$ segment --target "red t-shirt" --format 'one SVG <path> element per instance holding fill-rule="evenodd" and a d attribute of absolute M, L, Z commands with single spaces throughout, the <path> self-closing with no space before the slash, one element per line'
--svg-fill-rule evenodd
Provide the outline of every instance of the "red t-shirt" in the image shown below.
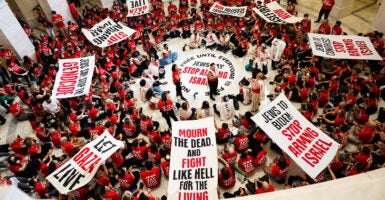
<path fill-rule="evenodd" d="M 148 139 L 149 137 L 150 142 L 158 144 L 158 145 L 161 144 L 161 139 L 160 135 L 158 131 L 148 131 L 147 133 Z"/>
<path fill-rule="evenodd" d="M 272 176 L 281 177 L 285 177 L 288 171 L 288 169 L 290 165 L 290 160 L 288 159 L 286 159 L 287 167 L 285 169 L 281 169 L 278 165 L 274 164 L 273 163 L 273 167 L 272 172 L 271 171 Z"/>
<path fill-rule="evenodd" d="M 136 134 L 136 127 L 132 124 L 125 124 L 124 122 L 122 129 L 126 136 L 129 137 L 134 137 Z"/>
<path fill-rule="evenodd" d="M 71 142 L 67 142 L 61 145 L 63 149 L 68 156 L 73 156 L 74 154 L 74 146 Z"/>
<path fill-rule="evenodd" d="M 229 189 L 233 187 L 234 186 L 236 181 L 233 171 L 230 166 L 226 168 L 229 172 L 230 176 L 228 179 L 224 180 L 221 173 L 218 174 L 218 182 L 219 186 L 225 189 Z"/>
<path fill-rule="evenodd" d="M 162 162 L 161 161 L 161 165 L 163 173 L 168 180 L 169 176 L 170 163 L 166 161 Z"/>
<path fill-rule="evenodd" d="M 104 200 L 119 200 L 121 199 L 119 193 L 116 191 L 110 190 L 112 191 L 108 191 L 107 193 L 100 195 L 101 199 Z"/>
<path fill-rule="evenodd" d="M 141 178 L 143 181 L 146 187 L 151 189 L 155 188 L 159 186 L 161 181 L 160 178 L 161 180 L 160 172 L 160 168 L 158 167 L 154 167 L 149 171 L 145 170 L 141 172 Z"/>
<path fill-rule="evenodd" d="M 247 137 L 247 135 L 241 135 L 243 136 L 239 136 L 235 137 L 235 147 L 238 152 L 242 152 L 248 149 L 249 145 L 249 141 Z"/>
<path fill-rule="evenodd" d="M 269 184 L 268 190 L 266 192 L 263 188 L 259 188 L 256 190 L 256 194 L 259 194 L 269 192 L 273 192 L 274 190 L 274 189 L 273 185 Z"/>
<path fill-rule="evenodd" d="M 158 104 L 158 108 L 163 112 L 167 112 L 172 110 L 173 108 L 173 104 L 172 100 L 169 100 L 165 101 L 159 101 Z"/>
<path fill-rule="evenodd" d="M 48 190 L 47 190 L 42 182 L 39 182 L 34 185 L 34 190 L 38 193 L 40 197 L 44 197 L 48 192 Z"/>
<path fill-rule="evenodd" d="M 134 185 L 133 184 L 135 177 L 131 174 L 127 174 L 127 173 L 122 177 L 118 177 L 119 185 L 120 183 L 120 188 L 123 190 L 127 190 L 132 189 L 130 188 Z"/>
<path fill-rule="evenodd" d="M 365 125 L 361 132 L 358 132 L 357 134 L 359 138 L 362 142 L 362 143 L 367 144 L 369 144 L 372 140 L 375 134 L 376 129 L 374 128 L 375 129 L 370 129 L 369 127 Z"/>
<path fill-rule="evenodd" d="M 132 148 L 132 152 L 133 156 L 139 160 L 143 160 L 145 159 L 145 155 L 147 152 L 147 148 L 146 146 L 142 146 L 136 147 L 133 146 Z"/>
<path fill-rule="evenodd" d="M 171 136 L 170 136 L 166 135 L 168 136 L 164 136 L 160 139 L 162 140 L 162 144 L 163 144 L 165 149 L 169 151 L 171 150 L 172 139 Z"/>
<path fill-rule="evenodd" d="M 234 150 L 233 154 L 227 153 L 223 153 L 223 155 L 222 156 L 225 161 L 231 166 L 232 166 L 236 163 L 237 157 L 237 152 L 235 151 Z"/>
<path fill-rule="evenodd" d="M 98 183 L 103 186 L 108 186 L 110 184 L 110 180 L 108 176 L 102 175 L 103 176 L 99 176 L 95 178 Z"/>
<path fill-rule="evenodd" d="M 74 200 L 85 200 L 87 195 L 89 191 L 88 187 L 82 187 L 80 188 L 79 188 L 73 191 L 73 196 Z"/>
<path fill-rule="evenodd" d="M 52 17 L 52 21 L 56 26 L 59 30 L 60 29 L 65 28 L 65 25 L 63 21 L 63 17 L 59 14 L 56 14 L 56 15 Z"/>
<path fill-rule="evenodd" d="M 253 163 L 253 158 L 250 156 L 245 157 L 247 158 L 240 158 L 238 161 L 238 165 L 244 172 L 248 174 L 252 174 L 255 170 L 255 167 Z"/>
<path fill-rule="evenodd" d="M 116 152 L 112 154 L 110 158 L 117 168 L 120 168 L 124 162 L 124 158 L 120 153 Z"/>
<path fill-rule="evenodd" d="M 267 152 L 264 150 L 263 150 L 259 152 L 257 156 L 254 160 L 254 164 L 256 167 L 264 165 L 267 159 Z"/>
<path fill-rule="evenodd" d="M 155 153 L 151 152 L 151 151 L 149 148 L 147 154 L 148 156 L 148 160 L 154 163 L 159 163 L 159 162 L 161 158 L 160 151 L 158 151 Z"/>
<path fill-rule="evenodd" d="M 362 163 L 364 166 L 365 171 L 369 170 L 369 169 L 371 166 L 373 162 L 373 158 L 372 158 L 371 154 L 366 155 L 362 153 L 360 153 L 355 157 L 355 161 L 358 162 Z"/>
<path fill-rule="evenodd" d="M 221 140 L 228 139 L 230 135 L 230 130 L 229 128 L 227 129 L 218 128 L 217 140 Z"/>

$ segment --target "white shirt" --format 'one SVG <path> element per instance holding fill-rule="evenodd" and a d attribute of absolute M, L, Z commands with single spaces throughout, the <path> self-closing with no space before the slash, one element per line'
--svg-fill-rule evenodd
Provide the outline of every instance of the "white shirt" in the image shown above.
<path fill-rule="evenodd" d="M 282 54 L 286 46 L 286 43 L 282 40 L 275 38 L 274 38 L 272 42 L 271 48 L 271 52 L 272 60 L 276 61 L 280 61 Z"/>
<path fill-rule="evenodd" d="M 55 114 L 59 112 L 60 110 L 60 109 L 57 99 L 51 97 L 51 102 L 49 103 L 46 102 L 48 101 L 44 101 L 44 103 L 42 105 L 44 109 L 45 110 L 49 111 L 51 114 Z"/>
<path fill-rule="evenodd" d="M 206 37 L 206 46 L 210 46 L 216 43 L 217 43 L 218 39 L 216 35 L 213 33 L 209 33 Z"/>
<path fill-rule="evenodd" d="M 221 102 L 216 105 L 218 112 L 219 110 L 220 116 L 221 121 L 223 121 L 231 119 L 234 115 L 235 107 L 234 109 L 233 99 L 230 99 L 226 102 Z"/>

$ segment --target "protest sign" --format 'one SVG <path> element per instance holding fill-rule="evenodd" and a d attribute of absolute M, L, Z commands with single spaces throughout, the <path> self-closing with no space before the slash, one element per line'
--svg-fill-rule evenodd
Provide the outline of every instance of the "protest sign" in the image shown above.
<path fill-rule="evenodd" d="M 128 10 L 127 17 L 131 17 L 138 16 L 146 14 L 150 12 L 150 8 L 148 0 L 131 0 L 127 2 Z"/>
<path fill-rule="evenodd" d="M 123 40 L 124 40 L 132 35 L 132 34 L 136 31 L 132 29 L 128 27 L 127 27 L 121 23 L 120 22 L 116 23 L 111 19 L 107 17 L 107 18 L 103 20 L 95 25 L 90 29 L 82 29 L 83 34 L 84 34 L 89 41 L 94 45 L 103 48 L 109 46 L 110 46 Z"/>
<path fill-rule="evenodd" d="M 98 169 L 101 164 L 120 148 L 124 146 L 123 142 L 116 140 L 107 130 L 104 133 L 91 142 L 86 145 L 75 155 L 68 161 L 49 175 L 47 179 L 61 194 L 65 194 L 78 188 L 88 183 L 94 176 Z"/>
<path fill-rule="evenodd" d="M 224 6 L 216 2 L 215 2 L 210 9 L 209 12 L 224 15 L 228 15 L 236 17 L 244 17 L 246 13 L 247 9 L 247 6 L 237 7 L 232 7 Z"/>
<path fill-rule="evenodd" d="M 172 141 L 169 182 L 168 185 L 168 199 L 173 200 L 189 200 L 194 199 L 211 200 L 218 199 L 217 192 L 217 172 L 218 168 L 217 151 L 215 135 L 214 119 L 212 117 L 198 120 L 173 122 L 172 137 Z"/>
<path fill-rule="evenodd" d="M 57 99 L 60 98 L 66 98 L 80 96 L 88 93 L 92 79 L 95 63 L 95 56 L 91 56 L 87 57 L 70 59 L 59 59 L 58 63 L 59 65 L 59 70 L 56 75 L 54 86 L 52 92 L 52 97 Z"/>
<path fill-rule="evenodd" d="M 236 70 L 236 67 L 232 59 L 225 56 L 219 54 L 202 52 L 201 50 L 197 50 L 190 54 L 188 54 L 188 57 L 183 57 L 183 54 L 178 60 L 183 61 L 178 64 L 181 68 L 181 86 L 184 93 L 193 95 L 193 94 L 197 93 L 199 97 L 203 96 L 209 96 L 209 92 L 207 90 L 208 85 L 207 80 L 207 73 L 208 73 L 210 64 L 213 62 L 218 70 L 219 80 L 217 91 L 222 92 L 228 90 L 232 86 L 236 85 L 235 81 L 240 72 Z M 206 91 L 208 92 L 201 92 Z"/>
<path fill-rule="evenodd" d="M 345 59 L 354 59 L 377 60 L 382 60 L 381 56 L 378 54 L 369 38 L 360 36 L 348 35 L 333 35 L 315 34 L 309 33 L 308 35 L 311 48 L 312 48 L 313 55 L 330 58 Z"/>
<path fill-rule="evenodd" d="M 323 170 L 324 170 L 334 157 L 338 149 L 339 145 L 305 118 L 290 102 L 282 92 L 276 99 L 252 118 L 258 126 L 264 130 L 269 137 L 301 167 L 310 177 L 315 178 Z"/>
<path fill-rule="evenodd" d="M 297 17 L 290 14 L 275 1 L 267 4 L 256 5 L 258 6 L 252 10 L 255 12 L 261 17 L 265 20 L 270 23 L 296 23 L 302 20 L 302 18 Z"/>

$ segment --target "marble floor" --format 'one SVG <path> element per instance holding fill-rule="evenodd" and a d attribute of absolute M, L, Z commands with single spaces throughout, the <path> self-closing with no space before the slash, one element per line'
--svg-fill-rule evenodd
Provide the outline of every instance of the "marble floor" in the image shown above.
<path fill-rule="evenodd" d="M 342 24 L 343 30 L 349 34 L 356 34 L 362 32 L 366 32 L 375 16 L 378 6 L 374 0 L 352 0 L 354 3 L 354 14 L 338 19 L 331 17 L 331 25 L 337 20 L 341 20 Z M 0 144 L 6 144 L 10 139 L 19 135 L 23 137 L 30 136 L 35 136 L 28 122 L 19 122 L 12 117 L 11 114 L 6 114 L 7 121 L 5 125 L 0 126 Z M 236 69 L 235 73 L 235 77 L 229 85 L 222 93 L 236 94 L 238 91 L 238 81 L 243 77 L 250 77 L 251 75 L 243 69 L 254 50 L 251 47 L 246 58 L 235 58 L 228 53 L 226 56 L 233 62 Z M 178 38 L 168 42 L 170 49 L 180 52 L 179 58 L 175 63 L 179 65 L 192 54 L 204 54 L 202 53 L 215 54 L 217 57 L 226 55 L 221 52 L 206 50 L 197 50 L 182 52 L 182 46 L 186 42 Z M 320 0 L 297 0 L 298 4 L 296 6 L 300 16 L 307 12 L 314 21 L 318 15 L 318 12 L 321 6 Z M 143 108 L 145 113 L 152 116 L 154 120 L 161 122 L 161 129 L 165 129 L 167 125 L 159 112 L 155 111 L 149 109 L 147 103 L 139 103 Z M 213 102 L 202 92 L 196 100 L 190 92 L 184 96 L 190 101 L 192 107 L 200 107 L 202 100 L 209 100 L 211 105 Z M 171 82 L 171 66 L 167 66 L 165 79 L 169 84 L 162 86 L 164 90 L 169 90 L 174 97 L 175 91 L 174 86 Z M 151 191 L 154 195 L 159 196 L 166 193 L 167 189 L 167 181 L 163 176 L 161 187 Z M 270 69 L 266 82 L 266 94 L 269 94 L 272 89 L 268 82 L 272 81 L 276 72 Z M 293 163 L 290 169 L 290 173 L 295 174 L 301 170 Z M 240 110 L 236 111 L 236 114 L 245 112 L 250 107 L 241 105 Z M 263 173 L 262 169 L 258 169 L 256 173 L 250 179 L 257 177 L 261 177 Z M 238 181 L 234 189 L 226 190 L 221 190 L 221 192 L 236 190 L 242 184 Z M 270 161 L 276 156 L 274 152 L 269 151 L 268 156 Z M 138 82 L 134 85 L 132 85 L 132 89 L 137 93 L 138 89 Z M 268 98 L 260 104 L 262 107 L 270 102 Z M 277 190 L 283 189 L 283 185 L 274 184 Z M 355 145 L 349 145 L 347 149 L 351 150 L 355 149 Z M 2 175 L 9 175 L 9 172 L 3 170 Z M 218 145 L 218 152 L 224 147 Z M 281 0 L 283 6 L 285 7 L 286 1 Z M 60 155 L 60 150 L 56 150 L 55 153 Z M 313 24 L 313 30 L 319 24 Z M 380 105 L 385 105 L 382 99 Z M 230 127 L 235 131 L 236 127 Z M 377 117 L 375 113 L 372 117 Z M 231 120 L 227 122 L 231 125 Z M 219 101 L 219 96 L 216 100 Z M 4 112 L 2 109 L 0 112 Z M 216 116 L 218 122 L 218 116 Z"/>

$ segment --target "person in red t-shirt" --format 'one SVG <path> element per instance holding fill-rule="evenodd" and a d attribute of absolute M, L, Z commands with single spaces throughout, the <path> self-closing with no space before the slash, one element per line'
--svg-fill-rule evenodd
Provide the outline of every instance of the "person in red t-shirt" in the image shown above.
<path fill-rule="evenodd" d="M 221 188 L 225 189 L 229 189 L 235 186 L 236 180 L 234 173 L 231 167 L 223 158 L 219 157 L 218 156 L 218 160 L 224 164 L 224 167 L 222 168 L 218 174 L 218 184 Z"/>
<path fill-rule="evenodd" d="M 251 175 L 254 173 L 256 168 L 255 167 L 253 162 L 254 158 L 247 154 L 249 153 L 245 151 L 246 152 L 242 152 L 242 153 L 235 167 L 236 167 L 237 171 L 238 171 L 242 174 L 246 176 Z"/>
<path fill-rule="evenodd" d="M 57 11 L 51 11 L 52 17 L 52 19 L 51 19 L 53 23 L 54 23 L 56 27 L 61 33 L 62 34 L 65 36 L 67 36 L 67 32 L 63 17 L 59 14 L 55 12 Z"/>
<path fill-rule="evenodd" d="M 132 188 L 136 188 L 138 182 L 140 178 L 140 172 L 138 171 L 132 171 L 132 166 L 125 171 L 123 169 L 119 169 L 117 176 L 116 174 L 116 179 L 118 180 L 120 187 L 120 188 L 122 191 L 131 190 Z"/>
<path fill-rule="evenodd" d="M 324 34 L 329 35 L 331 32 L 331 28 L 329 24 L 329 20 L 325 19 L 326 20 L 323 20 L 318 29 L 319 30 L 315 30 L 314 32 L 320 34 Z"/>
<path fill-rule="evenodd" d="M 303 31 L 307 33 L 309 33 L 311 30 L 311 20 L 309 18 L 309 14 L 305 13 L 307 14 L 304 14 L 304 18 L 301 20 L 302 28 L 301 26 L 301 31 Z"/>
<path fill-rule="evenodd" d="M 230 135 L 231 134 L 230 129 L 227 123 L 222 123 L 221 127 L 218 127 L 217 123 L 216 122 L 214 123 L 216 130 L 217 128 L 216 137 L 217 144 L 224 144 L 228 142 Z"/>
<path fill-rule="evenodd" d="M 147 151 L 151 144 L 147 139 L 143 138 L 138 138 L 140 139 L 134 139 L 132 143 L 132 153 L 133 157 L 126 162 L 129 163 L 132 165 L 142 165 L 142 162 L 146 160 L 147 158 Z"/>
<path fill-rule="evenodd" d="M 162 169 L 164 176 L 165 174 L 166 179 L 170 178 L 169 177 L 170 163 L 170 155 L 168 154 L 164 157 L 166 158 L 161 158 L 161 162 L 160 165 Z"/>
<path fill-rule="evenodd" d="M 357 135 L 360 141 L 364 144 L 370 144 L 372 141 L 376 133 L 376 129 L 377 125 L 375 121 L 371 120 L 370 120 L 362 127 L 364 128 L 360 128 L 358 123 L 357 122 L 353 122 L 354 124 L 354 131 Z"/>
<path fill-rule="evenodd" d="M 181 78 L 180 76 L 182 72 L 181 72 L 176 64 L 173 64 L 172 67 L 172 78 L 173 82 L 176 87 L 176 94 L 177 98 L 179 96 L 182 100 L 186 101 L 187 100 L 183 97 L 181 83 Z"/>
<path fill-rule="evenodd" d="M 40 197 L 40 198 L 45 199 L 43 198 L 48 198 L 48 188 L 49 184 L 48 180 L 46 180 L 43 182 L 41 182 L 35 179 L 36 180 L 31 181 L 30 184 L 31 185 L 33 185 L 33 188 L 35 191 Z"/>
<path fill-rule="evenodd" d="M 331 31 L 331 35 L 341 35 L 343 34 L 341 26 L 341 21 L 336 21 L 336 22 Z"/>
<path fill-rule="evenodd" d="M 167 123 L 169 128 L 172 128 L 171 121 L 171 117 L 174 121 L 178 121 L 178 119 L 175 114 L 173 108 L 173 104 L 174 104 L 172 100 L 169 92 L 163 92 L 161 98 L 162 99 L 158 102 L 158 106 L 161 112 Z"/>
<path fill-rule="evenodd" d="M 118 190 L 114 188 L 110 183 L 109 185 L 104 187 L 105 191 L 104 193 L 100 195 L 100 198 L 103 200 L 121 200 Z"/>
<path fill-rule="evenodd" d="M 288 154 L 283 153 L 283 156 L 278 156 L 269 166 L 265 166 L 264 169 L 265 173 L 267 174 L 277 181 L 277 183 L 281 184 L 285 182 L 285 178 L 288 172 L 288 169 L 290 165 L 290 161 L 288 156 L 286 155 Z"/>
<path fill-rule="evenodd" d="M 159 186 L 161 182 L 161 175 L 160 168 L 155 166 L 153 166 L 153 163 L 149 161 L 146 161 L 145 164 L 145 170 L 140 173 L 142 181 L 146 187 L 151 189 L 155 188 Z"/>
<path fill-rule="evenodd" d="M 91 190 L 87 187 L 89 186 L 85 186 L 81 187 L 71 192 L 71 195 L 74 200 L 83 200 L 87 199 L 87 196 L 90 191 Z"/>
<path fill-rule="evenodd" d="M 237 160 L 237 156 L 238 154 L 234 149 L 233 145 L 225 145 L 225 147 L 222 152 L 222 157 L 230 166 L 234 166 L 234 164 L 235 164 Z"/>
<path fill-rule="evenodd" d="M 246 184 L 246 188 L 248 189 L 251 194 L 259 194 L 268 192 L 272 192 L 274 191 L 274 187 L 273 185 L 269 183 L 269 179 L 267 175 L 264 176 L 260 178 L 255 179 L 254 182 L 250 182 L 250 181 Z"/>
<path fill-rule="evenodd" d="M 365 147 L 360 148 L 360 150 L 357 155 L 353 157 L 354 153 L 355 152 L 351 152 L 350 155 L 350 157 L 351 161 L 356 162 L 362 163 L 363 165 L 364 171 L 368 171 L 371 167 L 373 163 L 373 157 L 372 157 L 370 148 L 366 147 L 368 146 L 363 146 Z"/>
<path fill-rule="evenodd" d="M 316 23 L 320 22 L 320 21 L 322 17 L 322 15 L 324 15 L 324 19 L 328 19 L 329 14 L 333 7 L 335 3 L 335 0 L 322 0 L 322 7 L 319 13 L 317 21 L 315 21 Z"/>

